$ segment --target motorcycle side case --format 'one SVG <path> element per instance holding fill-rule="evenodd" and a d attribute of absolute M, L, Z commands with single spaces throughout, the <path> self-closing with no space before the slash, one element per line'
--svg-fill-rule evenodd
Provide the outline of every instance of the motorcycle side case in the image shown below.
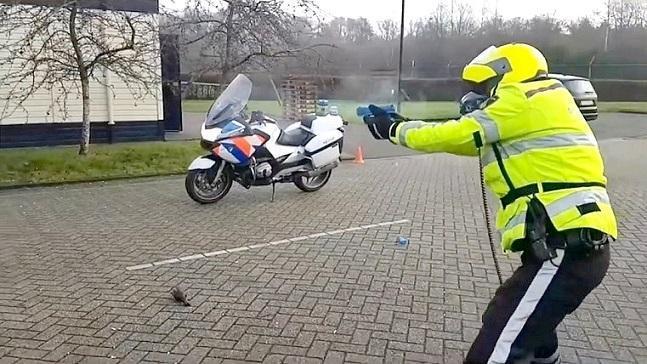
<path fill-rule="evenodd" d="M 332 163 L 338 160 L 340 156 L 340 151 L 339 144 L 343 138 L 343 133 L 338 130 L 335 129 L 318 135 L 308 142 L 305 147 L 305 151 L 312 161 L 314 167 L 319 168 Z"/>
<path fill-rule="evenodd" d="M 338 129 L 343 127 L 343 120 L 340 116 L 336 115 L 328 115 L 324 116 L 319 116 L 314 120 L 312 122 L 310 130 L 315 134 L 321 134 L 329 131 Z"/>

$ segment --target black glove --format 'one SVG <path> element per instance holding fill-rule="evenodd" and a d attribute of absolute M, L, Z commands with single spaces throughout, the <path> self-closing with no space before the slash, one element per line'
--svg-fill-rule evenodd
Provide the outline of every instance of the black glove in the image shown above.
<path fill-rule="evenodd" d="M 384 110 L 374 105 L 369 105 L 369 108 L 371 115 L 364 116 L 364 121 L 373 137 L 378 140 L 389 140 L 391 135 L 390 134 L 395 132 L 396 125 L 404 120 L 404 118 L 394 113 L 391 115 Z"/>

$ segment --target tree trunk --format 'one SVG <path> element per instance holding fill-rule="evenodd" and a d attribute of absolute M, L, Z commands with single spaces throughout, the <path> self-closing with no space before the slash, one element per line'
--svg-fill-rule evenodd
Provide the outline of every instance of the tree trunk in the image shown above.
<path fill-rule="evenodd" d="M 75 58 L 77 65 L 81 83 L 82 101 L 82 123 L 80 144 L 79 151 L 79 155 L 85 155 L 89 152 L 90 132 L 90 90 L 88 69 L 84 61 L 83 53 L 79 44 L 79 39 L 76 30 L 76 18 L 78 13 L 78 9 L 75 2 L 71 7 L 69 22 L 69 29 L 70 41 L 75 53 Z"/>
<path fill-rule="evenodd" d="M 89 79 L 87 75 L 81 77 L 82 105 L 82 125 L 80 145 L 79 151 L 79 155 L 87 155 L 89 150 L 90 138 L 90 92 Z"/>
<path fill-rule="evenodd" d="M 236 11 L 234 2 L 230 2 L 229 5 L 226 21 L 226 31 L 225 50 L 225 54 L 222 69 L 221 91 L 223 90 L 225 85 L 231 80 L 232 48 L 233 38 L 235 30 L 233 23 L 233 17 Z"/>

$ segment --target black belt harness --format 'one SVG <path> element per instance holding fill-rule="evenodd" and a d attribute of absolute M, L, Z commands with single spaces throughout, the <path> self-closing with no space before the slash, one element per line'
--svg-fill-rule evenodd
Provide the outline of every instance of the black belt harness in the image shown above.
<path fill-rule="evenodd" d="M 504 209 L 518 199 L 522 197 L 529 196 L 540 192 L 539 185 L 541 185 L 543 192 L 547 192 L 567 189 L 589 187 L 599 187 L 606 188 L 605 184 L 597 182 L 548 182 L 531 184 L 517 188 L 514 185 L 506 169 L 498 147 L 496 142 L 491 145 L 501 173 L 510 191 L 506 195 L 501 198 L 501 202 Z M 483 146 L 483 142 L 478 131 L 474 135 L 476 145 L 479 149 Z"/>
<path fill-rule="evenodd" d="M 595 182 L 576 182 L 572 183 L 566 182 L 547 182 L 545 183 L 528 185 L 518 188 L 513 189 L 507 194 L 501 198 L 501 202 L 504 209 L 518 199 L 522 197 L 529 196 L 540 192 L 539 185 L 541 185 L 543 192 L 547 192 L 567 189 L 589 187 L 599 187 L 606 188 L 606 184 Z"/>

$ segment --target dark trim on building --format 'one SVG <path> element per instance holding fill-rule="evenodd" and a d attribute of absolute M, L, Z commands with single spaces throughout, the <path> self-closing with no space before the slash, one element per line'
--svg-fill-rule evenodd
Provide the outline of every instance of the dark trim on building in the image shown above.
<path fill-rule="evenodd" d="M 119 11 L 126 11 L 150 13 L 159 13 L 159 5 L 158 0 L 78 0 L 77 2 L 79 7 L 93 9 Z M 52 7 L 61 6 L 70 2 L 70 0 L 0 0 L 1 3 L 13 5 L 18 4 L 27 5 L 48 6 Z"/>
<path fill-rule="evenodd" d="M 79 144 L 81 132 L 81 123 L 42 123 L 40 124 L 26 124 L 0 125 L 0 148 L 32 147 Z M 141 141 L 164 141 L 165 132 L 163 119 L 154 121 L 121 121 L 109 126 L 107 122 L 93 122 L 91 126 L 91 143 L 111 143 Z"/>
<path fill-rule="evenodd" d="M 163 108 L 165 120 L 165 129 L 168 131 L 183 131 L 182 114 L 182 89 L 180 79 L 180 68 L 179 37 L 177 34 L 160 34 L 161 59 L 162 93 Z"/>

